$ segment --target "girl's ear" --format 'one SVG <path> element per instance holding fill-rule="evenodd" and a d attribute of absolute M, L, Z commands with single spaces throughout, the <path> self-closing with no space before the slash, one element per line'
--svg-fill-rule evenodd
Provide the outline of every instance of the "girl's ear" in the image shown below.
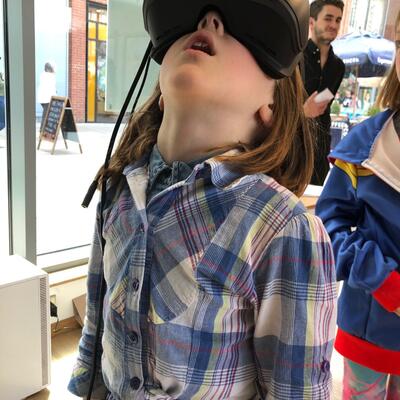
<path fill-rule="evenodd" d="M 262 122 L 266 127 L 270 127 L 272 125 L 273 115 L 273 105 L 269 104 L 263 104 L 258 111 L 258 114 Z"/>
<path fill-rule="evenodd" d="M 164 96 L 160 95 L 158 104 L 161 111 L 162 113 L 164 110 L 164 102 L 163 97 Z"/>

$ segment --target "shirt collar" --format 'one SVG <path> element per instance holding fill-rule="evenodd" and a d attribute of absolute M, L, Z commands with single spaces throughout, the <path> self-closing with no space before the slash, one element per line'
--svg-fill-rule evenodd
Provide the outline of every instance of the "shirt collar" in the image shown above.
<path fill-rule="evenodd" d="M 314 54 L 318 54 L 319 57 L 320 51 L 320 50 L 316 44 L 314 43 L 312 39 L 309 39 L 307 45 L 307 49 L 313 53 Z M 333 54 L 333 49 L 331 45 L 330 45 L 329 49 L 328 58 L 330 58 L 334 53 Z"/>
<path fill-rule="evenodd" d="M 170 165 L 165 162 L 159 150 L 157 145 L 154 145 L 149 158 L 148 165 L 148 177 L 149 179 L 147 188 L 148 192 L 152 190 L 153 186 L 168 187 L 178 182 L 183 181 L 190 175 L 195 165 L 204 161 L 204 158 L 186 163 L 182 161 L 175 161 Z"/>
<path fill-rule="evenodd" d="M 192 182 L 199 178 L 203 178 L 210 176 L 213 184 L 219 188 L 225 188 L 231 185 L 235 185 L 237 180 L 244 175 L 239 172 L 231 169 L 227 164 L 217 160 L 217 155 L 193 165 L 193 172 L 186 178 L 186 182 Z M 133 175 L 142 174 L 146 174 L 148 180 L 150 175 L 148 169 L 150 158 L 152 152 L 149 152 L 139 160 L 132 163 L 126 166 L 123 171 L 123 174 L 128 178 Z M 232 156 L 238 153 L 238 150 L 231 150 L 221 155 L 226 156 Z M 196 161 L 188 164 L 190 165 L 197 162 Z M 155 165 L 158 165 L 159 159 Z"/>

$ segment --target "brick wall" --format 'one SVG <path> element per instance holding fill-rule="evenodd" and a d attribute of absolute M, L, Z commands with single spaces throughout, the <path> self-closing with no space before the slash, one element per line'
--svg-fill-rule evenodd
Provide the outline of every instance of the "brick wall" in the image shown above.
<path fill-rule="evenodd" d="M 387 39 L 394 40 L 395 40 L 395 23 L 396 17 L 400 9 L 400 0 L 389 0 L 387 17 L 385 30 L 384 35 Z"/>
<path fill-rule="evenodd" d="M 348 33 L 348 31 L 350 19 L 351 12 L 352 0 L 344 0 L 344 4 L 343 15 L 341 26 L 339 32 L 338 37 L 340 37 L 347 33 Z"/>
<path fill-rule="evenodd" d="M 71 28 L 69 40 L 69 95 L 75 118 L 77 122 L 85 122 L 86 98 L 86 18 L 86 1 L 80 0 L 70 0 L 70 6 L 72 10 L 71 23 Z"/>
<path fill-rule="evenodd" d="M 86 56 L 87 34 L 86 30 L 87 20 L 87 1 L 83 0 L 70 0 L 70 6 L 72 10 L 71 23 L 71 31 L 69 37 L 69 96 L 73 110 L 76 122 L 84 122 L 86 119 L 86 73 L 87 63 Z M 99 0 L 95 3 L 107 5 L 107 0 Z"/>

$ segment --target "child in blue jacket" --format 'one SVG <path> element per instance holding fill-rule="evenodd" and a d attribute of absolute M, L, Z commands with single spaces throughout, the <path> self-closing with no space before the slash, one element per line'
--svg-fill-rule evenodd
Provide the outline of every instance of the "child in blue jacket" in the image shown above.
<path fill-rule="evenodd" d="M 400 400 L 400 139 L 400 12 L 396 22 L 396 59 L 378 100 L 387 110 L 358 125 L 344 138 L 329 156 L 334 165 L 316 207 L 316 213 L 323 221 L 332 239 L 336 261 L 337 279 L 344 281 L 339 301 L 338 316 L 338 331 L 334 347 L 345 357 L 343 399 Z"/>

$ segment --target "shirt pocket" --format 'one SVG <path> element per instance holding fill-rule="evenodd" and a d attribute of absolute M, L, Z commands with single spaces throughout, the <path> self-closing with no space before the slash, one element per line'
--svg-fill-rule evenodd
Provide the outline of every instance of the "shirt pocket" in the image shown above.
<path fill-rule="evenodd" d="M 194 276 L 190 263 L 181 262 L 169 271 L 162 271 L 159 265 L 152 265 L 151 277 L 150 302 L 149 313 L 148 315 L 151 322 L 157 325 L 173 321 L 187 311 L 189 307 L 196 303 L 198 299 L 199 291 L 198 284 Z"/>
<path fill-rule="evenodd" d="M 180 398 L 186 382 L 192 346 L 192 336 L 198 308 L 201 301 L 199 297 L 200 293 L 198 285 L 194 278 L 191 268 L 183 268 L 182 262 L 156 284 L 157 268 L 152 269 L 152 276 L 150 303 L 148 314 L 149 328 L 149 346 L 151 354 L 149 363 L 149 367 L 155 382 L 172 398 Z"/>

